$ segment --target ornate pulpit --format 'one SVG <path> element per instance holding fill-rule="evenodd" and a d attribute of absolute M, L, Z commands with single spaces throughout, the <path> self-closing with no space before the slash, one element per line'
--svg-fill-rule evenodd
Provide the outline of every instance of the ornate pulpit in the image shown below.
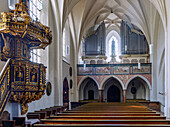
<path fill-rule="evenodd" d="M 15 9 L 9 12 L 5 12 L 1 13 L 0 22 L 0 57 L 1 61 L 8 61 L 8 66 L 7 64 L 6 70 L 0 78 L 0 85 L 1 90 L 0 105 L 1 105 L 0 114 L 1 114 L 5 106 L 8 101 L 20 103 L 22 108 L 22 114 L 26 113 L 28 109 L 28 103 L 40 99 L 44 95 L 44 91 L 46 88 L 46 67 L 42 64 L 35 63 L 30 61 L 30 57 L 31 57 L 30 53 L 32 49 L 45 49 L 52 41 L 52 34 L 49 27 L 43 25 L 39 22 L 36 22 L 31 19 L 28 12 L 28 0 L 20 0 L 20 2 L 15 5 Z"/>

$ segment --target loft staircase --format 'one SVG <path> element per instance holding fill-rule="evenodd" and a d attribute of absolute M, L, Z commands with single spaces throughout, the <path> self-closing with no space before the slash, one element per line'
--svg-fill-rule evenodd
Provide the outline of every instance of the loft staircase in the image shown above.
<path fill-rule="evenodd" d="M 49 119 L 41 119 L 41 124 L 36 124 L 33 126 L 38 127 L 64 127 L 68 126 L 77 127 L 108 127 L 106 126 L 113 127 L 120 127 L 124 126 L 135 127 L 153 127 L 153 126 L 157 127 L 170 126 L 170 120 L 166 120 L 166 117 L 162 116 L 158 113 L 154 111 L 153 111 L 146 107 L 138 103 L 89 103 L 84 105 L 83 105 L 72 110 L 61 113 L 59 113 L 56 115 L 51 115 Z"/>

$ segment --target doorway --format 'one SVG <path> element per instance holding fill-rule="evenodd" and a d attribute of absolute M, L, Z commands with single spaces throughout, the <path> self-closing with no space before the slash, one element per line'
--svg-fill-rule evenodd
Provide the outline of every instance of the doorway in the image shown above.
<path fill-rule="evenodd" d="M 94 91 L 93 90 L 89 90 L 88 93 L 88 100 L 94 100 Z"/>
<path fill-rule="evenodd" d="M 63 104 L 64 106 L 68 106 L 69 104 L 69 90 L 68 81 L 66 77 L 63 82 Z"/>
<path fill-rule="evenodd" d="M 107 102 L 120 102 L 120 91 L 118 87 L 114 85 L 110 86 L 107 92 Z"/>

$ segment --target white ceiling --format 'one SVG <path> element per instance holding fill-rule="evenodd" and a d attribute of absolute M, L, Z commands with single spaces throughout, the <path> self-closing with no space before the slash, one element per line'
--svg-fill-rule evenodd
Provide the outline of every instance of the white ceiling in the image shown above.
<path fill-rule="evenodd" d="M 122 19 L 135 25 L 144 33 L 148 41 L 149 44 L 150 42 L 150 26 L 152 22 L 152 20 L 153 10 L 157 11 L 156 10 L 152 5 L 150 1 L 148 0 L 65 0 L 64 7 L 65 11 L 63 12 L 67 12 L 63 17 L 63 22 L 65 22 L 67 18 L 67 14 L 69 14 L 69 20 L 71 27 L 73 33 L 71 34 L 75 37 L 72 38 L 77 42 L 77 48 L 79 48 L 81 39 L 83 38 L 90 28 L 104 21 L 106 25 L 106 31 L 107 35 L 110 31 L 116 31 L 119 35 L 120 33 L 120 27 L 121 21 Z"/>

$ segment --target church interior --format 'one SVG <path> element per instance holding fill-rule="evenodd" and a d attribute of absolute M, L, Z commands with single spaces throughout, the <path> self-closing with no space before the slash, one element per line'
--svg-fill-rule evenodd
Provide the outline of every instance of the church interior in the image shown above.
<path fill-rule="evenodd" d="M 154 126 L 160 127 L 165 126 L 170 126 L 170 84 L 170 13 L 170 0 L 0 0 L 0 126 L 9 127 L 33 127 L 31 126 L 40 127 L 53 126 L 57 127 L 70 126 L 76 127 L 113 126 L 149 127 Z"/>

